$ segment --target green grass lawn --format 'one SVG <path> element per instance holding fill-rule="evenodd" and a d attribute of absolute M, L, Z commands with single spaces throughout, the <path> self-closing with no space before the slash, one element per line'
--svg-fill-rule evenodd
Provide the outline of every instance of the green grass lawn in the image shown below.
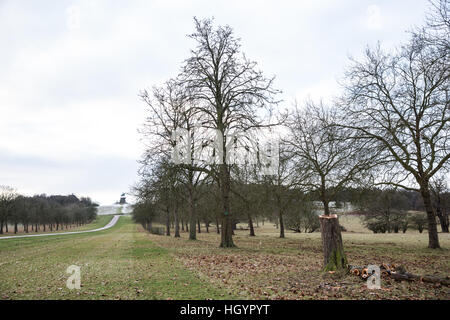
<path fill-rule="evenodd" d="M 181 232 L 181 238 L 153 235 L 144 231 L 141 226 L 133 224 L 129 216 L 122 216 L 113 228 L 93 233 L 33 238 L 0 240 L 0 299 L 249 299 L 450 299 L 449 288 L 420 282 L 407 283 L 382 279 L 382 290 L 368 290 L 365 283 L 358 278 L 350 275 L 329 274 L 321 271 L 323 261 L 320 233 L 297 234 L 287 230 L 285 239 L 278 238 L 278 230 L 271 224 L 267 223 L 256 228 L 256 237 L 249 237 L 247 230 L 236 230 L 234 240 L 238 247 L 230 249 L 219 248 L 220 237 L 212 227 L 209 234 L 203 229 L 196 241 L 189 241 L 187 232 Z M 349 262 L 356 265 L 390 263 L 405 266 L 408 271 L 421 275 L 428 274 L 447 276 L 450 269 L 450 235 L 440 233 L 441 250 L 426 249 L 428 233 L 384 234 L 369 233 L 358 225 L 358 221 L 347 218 L 346 227 L 349 231 L 343 233 L 344 246 Z M 66 286 L 68 275 L 65 270 L 71 265 L 81 266 L 81 290 L 69 290 Z"/>
<path fill-rule="evenodd" d="M 201 278 L 195 273 L 187 269 L 170 255 L 168 250 L 155 245 L 144 232 L 137 232 L 137 226 L 131 222 L 130 217 L 123 216 L 113 228 L 95 233 L 32 238 L 0 240 L 0 299 L 202 299 L 226 297 L 211 282 Z M 81 280 L 82 286 L 80 290 L 69 290 L 66 286 L 66 281 L 70 275 L 65 273 L 69 265 L 81 266 Z M 227 294 L 226 298 L 234 298 Z"/>
<path fill-rule="evenodd" d="M 320 233 L 296 233 L 286 230 L 286 239 L 279 239 L 279 230 L 267 221 L 264 226 L 260 224 L 256 231 L 256 237 L 250 237 L 247 230 L 235 230 L 234 241 L 238 248 L 228 249 L 219 248 L 220 238 L 213 227 L 210 233 L 200 232 L 197 241 L 189 241 L 187 233 L 181 233 L 182 239 L 149 235 L 150 239 L 171 251 L 176 258 L 188 268 L 205 276 L 218 286 L 243 298 L 248 297 L 255 299 L 450 299 L 450 289 L 444 286 L 415 282 L 396 282 L 390 279 L 382 279 L 382 290 L 368 290 L 365 282 L 352 275 L 331 274 L 322 272 L 323 257 Z M 443 277 L 450 275 L 450 234 L 439 233 L 442 250 L 427 249 L 428 234 L 415 232 L 392 234 L 374 234 L 363 228 L 358 217 L 346 217 L 343 222 L 349 232 L 342 232 L 344 247 L 349 263 L 355 265 L 380 264 L 385 263 L 402 265 L 410 272 L 421 275 L 435 275 Z"/>

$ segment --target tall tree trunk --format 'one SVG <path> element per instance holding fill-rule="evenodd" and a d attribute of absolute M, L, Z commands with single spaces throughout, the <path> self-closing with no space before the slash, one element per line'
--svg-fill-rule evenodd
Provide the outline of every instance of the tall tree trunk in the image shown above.
<path fill-rule="evenodd" d="M 216 217 L 216 230 L 217 234 L 220 234 L 219 220 L 217 216 Z"/>
<path fill-rule="evenodd" d="M 189 211 L 190 215 L 189 236 L 189 240 L 196 240 L 196 220 L 197 222 L 196 216 L 195 203 L 193 191 L 192 188 L 194 187 L 190 186 L 191 190 L 189 192 Z"/>
<path fill-rule="evenodd" d="M 278 210 L 279 219 L 280 231 L 280 238 L 285 238 L 285 230 L 283 216 L 281 212 L 281 210 Z"/>
<path fill-rule="evenodd" d="M 175 233 L 174 237 L 180 237 L 180 230 L 179 221 L 178 208 L 175 208 L 174 213 L 174 221 Z"/>
<path fill-rule="evenodd" d="M 201 224 L 199 218 L 197 221 L 198 229 L 198 233 L 201 233 Z"/>
<path fill-rule="evenodd" d="M 5 222 L 5 228 L 7 234 L 9 231 L 8 226 L 8 222 L 6 217 Z"/>
<path fill-rule="evenodd" d="M 233 232 L 232 227 L 232 214 L 230 210 L 229 196 L 230 194 L 230 174 L 228 168 L 226 164 L 221 164 L 220 167 L 221 173 L 220 171 L 221 177 L 221 190 L 223 210 L 222 217 L 221 240 L 220 247 L 235 247 L 232 236 Z"/>
<path fill-rule="evenodd" d="M 0 220 L 0 234 L 3 234 L 3 224 L 4 224 L 3 220 Z"/>
<path fill-rule="evenodd" d="M 343 269 L 347 268 L 347 260 L 344 252 L 340 226 L 337 215 L 333 214 L 334 215 L 323 215 L 319 216 L 320 225 L 322 242 L 324 255 L 324 271 L 329 271 L 334 270 Z"/>
<path fill-rule="evenodd" d="M 326 215 L 330 215 L 329 202 L 329 201 L 325 199 L 323 200 L 322 201 L 322 202 L 324 206 L 324 214 Z"/>
<path fill-rule="evenodd" d="M 320 196 L 322 202 L 324 207 L 324 214 L 328 216 L 329 214 L 330 216 L 329 202 L 328 195 L 327 197 L 326 181 L 325 176 L 321 175 L 321 179 Z"/>
<path fill-rule="evenodd" d="M 166 208 L 166 236 L 170 236 L 170 217 L 169 210 L 170 209 Z"/>
<path fill-rule="evenodd" d="M 14 224 L 14 234 L 17 234 L 18 230 L 18 224 L 16 221 Z"/>
<path fill-rule="evenodd" d="M 247 211 L 248 219 L 248 223 L 250 231 L 249 237 L 250 236 L 255 236 L 254 228 L 253 223 L 253 221 L 251 215 L 249 211 Z"/>
<path fill-rule="evenodd" d="M 206 234 L 207 233 L 209 233 L 209 228 L 210 222 L 209 221 L 205 221 Z"/>
<path fill-rule="evenodd" d="M 423 199 L 424 205 L 426 211 L 428 224 L 428 230 L 429 242 L 428 247 L 433 249 L 440 248 L 437 230 L 436 219 L 432 204 L 430 190 L 427 182 L 423 182 L 421 185 L 421 194 Z"/>

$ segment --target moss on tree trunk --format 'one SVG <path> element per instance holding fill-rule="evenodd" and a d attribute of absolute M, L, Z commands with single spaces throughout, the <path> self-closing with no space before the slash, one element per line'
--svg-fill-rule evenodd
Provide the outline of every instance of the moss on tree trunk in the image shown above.
<path fill-rule="evenodd" d="M 330 271 L 339 270 L 347 268 L 347 259 L 344 252 L 340 226 L 337 215 L 333 214 L 334 215 L 323 215 L 319 217 L 321 232 L 324 256 L 324 271 Z"/>

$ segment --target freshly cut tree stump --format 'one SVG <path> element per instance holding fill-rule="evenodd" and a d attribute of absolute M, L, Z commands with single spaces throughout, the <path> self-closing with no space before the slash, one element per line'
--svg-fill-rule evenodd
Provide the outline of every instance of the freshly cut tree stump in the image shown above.
<path fill-rule="evenodd" d="M 339 224 L 338 217 L 335 213 L 331 215 L 323 215 L 319 216 L 320 225 L 323 249 L 324 253 L 324 271 L 332 271 L 347 268 L 347 260 L 343 249 L 343 245 L 341 233 L 341 229 Z"/>

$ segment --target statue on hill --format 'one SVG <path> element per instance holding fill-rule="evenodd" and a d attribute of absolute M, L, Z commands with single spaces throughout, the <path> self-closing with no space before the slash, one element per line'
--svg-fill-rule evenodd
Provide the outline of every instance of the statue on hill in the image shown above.
<path fill-rule="evenodd" d="M 125 193 L 122 193 L 121 197 L 120 198 L 119 204 L 127 204 L 126 199 Z"/>

